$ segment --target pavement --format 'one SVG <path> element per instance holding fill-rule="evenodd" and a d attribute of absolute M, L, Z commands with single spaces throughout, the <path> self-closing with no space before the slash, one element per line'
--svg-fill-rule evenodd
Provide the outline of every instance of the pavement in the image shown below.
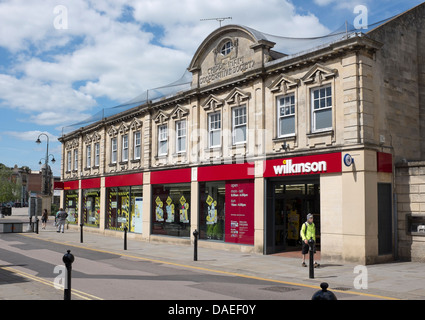
<path fill-rule="evenodd" d="M 123 236 L 107 236 L 91 232 L 89 227 L 84 228 L 84 241 L 80 244 L 80 232 L 78 227 L 66 229 L 64 233 L 57 233 L 51 218 L 46 229 L 42 229 L 40 222 L 39 233 L 23 232 L 25 236 L 56 243 L 67 244 L 72 253 L 72 247 L 78 247 L 98 251 L 118 254 L 131 259 L 159 262 L 180 267 L 196 269 L 205 271 L 271 281 L 276 283 L 306 287 L 316 287 L 320 290 L 320 283 L 325 282 L 329 283 L 329 290 L 348 299 L 358 300 L 391 299 L 425 300 L 425 264 L 418 262 L 401 262 L 397 261 L 390 263 L 362 266 L 351 264 L 334 263 L 321 260 L 321 267 L 314 269 L 314 279 L 309 279 L 309 268 L 303 268 L 299 257 L 275 255 L 264 255 L 198 247 L 198 261 L 193 261 L 193 246 L 150 242 L 128 239 L 127 250 L 124 250 Z M 3 266 L 0 260 L 0 299 L 24 300 L 63 299 L 57 293 L 57 289 L 49 288 L 39 279 L 32 279 L 30 274 L 26 276 L 27 281 L 17 282 L 15 277 L 27 275 L 16 273 Z M 12 215 L 0 220 L 21 220 L 28 223 L 27 208 L 14 208 Z M 28 227 L 24 223 L 24 232 Z"/>

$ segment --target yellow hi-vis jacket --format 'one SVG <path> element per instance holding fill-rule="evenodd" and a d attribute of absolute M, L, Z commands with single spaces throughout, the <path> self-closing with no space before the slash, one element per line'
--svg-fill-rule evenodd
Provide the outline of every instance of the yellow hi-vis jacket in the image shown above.
<path fill-rule="evenodd" d="M 310 223 L 306 222 L 304 223 L 303 223 L 301 228 L 300 235 L 303 241 L 307 239 L 308 240 L 310 240 L 312 237 L 314 241 L 316 241 L 315 232 L 315 227 L 314 223 L 308 224 Z M 306 231 L 306 227 L 307 225 L 307 229 Z"/>

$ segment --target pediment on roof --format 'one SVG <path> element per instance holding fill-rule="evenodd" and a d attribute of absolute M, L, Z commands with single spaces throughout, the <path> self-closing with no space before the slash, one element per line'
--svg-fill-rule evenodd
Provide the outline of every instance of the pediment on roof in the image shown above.
<path fill-rule="evenodd" d="M 138 130 L 142 127 L 142 123 L 139 119 L 135 118 L 134 118 L 131 123 L 130 125 L 130 129 L 133 130 Z"/>
<path fill-rule="evenodd" d="M 248 101 L 251 96 L 251 94 L 243 91 L 242 90 L 238 88 L 234 88 L 231 92 L 224 100 L 226 103 L 230 104 L 234 104 L 238 105 L 242 102 L 246 101 L 247 99 Z"/>
<path fill-rule="evenodd" d="M 171 113 L 171 118 L 176 119 L 180 119 L 188 115 L 189 114 L 189 110 L 179 105 L 176 105 L 176 106 Z"/>
<path fill-rule="evenodd" d="M 88 134 L 86 136 L 85 134 L 84 141 L 86 144 L 90 144 L 92 141 L 92 135 Z"/>
<path fill-rule="evenodd" d="M 92 140 L 93 142 L 97 142 L 100 141 L 101 137 L 100 136 L 96 131 L 92 136 Z"/>
<path fill-rule="evenodd" d="M 320 64 L 315 64 L 302 78 L 303 83 L 311 83 L 316 82 L 320 84 L 321 82 L 329 79 L 336 76 L 337 74 L 337 70 L 328 68 Z"/>
<path fill-rule="evenodd" d="M 111 126 L 107 132 L 107 134 L 111 137 L 113 137 L 117 135 L 118 134 L 118 130 L 113 126 Z"/>
<path fill-rule="evenodd" d="M 167 114 L 165 114 L 161 109 L 156 115 L 154 118 L 155 123 L 161 124 L 167 121 L 168 121 L 169 117 Z"/>
<path fill-rule="evenodd" d="M 221 99 L 220 99 L 213 95 L 211 95 L 202 103 L 202 107 L 206 110 L 214 110 L 223 106 L 224 105 L 224 101 Z"/>
<path fill-rule="evenodd" d="M 126 134 L 128 130 L 128 127 L 123 121 L 118 129 L 118 132 L 122 134 Z"/>
<path fill-rule="evenodd" d="M 72 149 L 78 147 L 79 145 L 78 139 L 72 139 L 74 140 L 67 141 L 65 147 L 67 149 Z"/>
<path fill-rule="evenodd" d="M 284 75 L 280 75 L 277 79 L 273 81 L 269 88 L 271 92 L 280 92 L 280 91 L 285 93 L 288 90 L 290 90 L 294 88 L 299 85 L 299 80 L 297 80 L 291 77 Z"/>

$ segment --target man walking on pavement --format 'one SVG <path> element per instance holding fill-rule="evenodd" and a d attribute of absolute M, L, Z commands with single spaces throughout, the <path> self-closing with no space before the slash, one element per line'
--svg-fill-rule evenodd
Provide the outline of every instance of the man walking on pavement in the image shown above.
<path fill-rule="evenodd" d="M 309 250 L 309 245 L 308 240 L 313 239 L 315 244 L 316 240 L 315 229 L 315 226 L 313 222 L 313 216 L 310 212 L 307 216 L 307 221 L 303 224 L 301 228 L 300 235 L 302 239 L 302 266 L 305 267 L 307 266 L 305 262 L 305 255 L 308 254 Z M 315 260 L 314 265 L 315 268 L 320 266 L 320 264 L 318 264 Z M 316 248 L 314 243 L 314 255 L 316 252 Z"/>
<path fill-rule="evenodd" d="M 58 231 L 58 234 L 61 230 L 62 228 L 62 233 L 64 233 L 64 228 L 66 220 L 66 219 L 68 215 L 62 208 L 60 208 L 56 215 L 58 227 L 57 233 Z"/>

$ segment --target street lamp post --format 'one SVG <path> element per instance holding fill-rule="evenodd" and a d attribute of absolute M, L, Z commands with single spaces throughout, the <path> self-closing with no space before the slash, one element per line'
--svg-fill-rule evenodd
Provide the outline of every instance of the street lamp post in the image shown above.
<path fill-rule="evenodd" d="M 42 190 L 43 195 L 51 195 L 51 191 L 48 187 L 49 185 L 48 181 L 49 177 L 48 169 L 49 157 L 52 156 L 52 158 L 51 162 L 54 164 L 56 161 L 53 155 L 49 153 L 49 137 L 46 133 L 41 133 L 38 137 L 36 141 L 37 144 L 41 144 L 41 140 L 40 139 L 41 136 L 45 136 L 47 138 L 46 157 L 44 158 L 45 162 L 44 180 L 43 191 Z M 39 162 L 40 166 L 41 164 L 41 159 Z"/>
<path fill-rule="evenodd" d="M 51 174 L 50 175 L 51 170 L 49 170 L 49 160 L 50 156 L 52 157 L 51 162 L 54 164 L 56 161 L 53 155 L 49 154 L 49 137 L 46 133 L 41 133 L 38 137 L 36 141 L 37 144 L 41 144 L 40 136 L 45 136 L 47 140 L 46 155 L 44 159 L 45 163 L 44 172 L 43 172 L 42 172 L 44 179 L 42 194 L 42 210 L 47 209 L 48 213 L 50 213 L 51 209 L 51 197 L 52 193 L 51 182 L 48 181 L 52 179 Z M 41 160 L 43 160 L 42 158 L 39 162 L 40 166 L 41 164 Z M 42 170 L 43 171 L 43 167 Z"/>

